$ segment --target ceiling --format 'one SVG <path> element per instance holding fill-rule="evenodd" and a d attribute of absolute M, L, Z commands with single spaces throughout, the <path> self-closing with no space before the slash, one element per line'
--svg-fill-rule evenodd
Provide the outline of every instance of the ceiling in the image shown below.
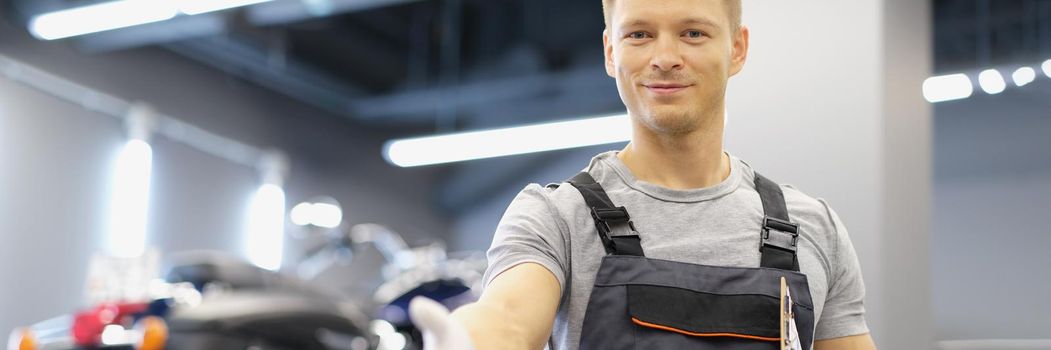
<path fill-rule="evenodd" d="M 400 130 L 451 130 L 485 127 L 610 112 L 622 109 L 612 81 L 603 73 L 600 35 L 603 27 L 599 1 L 523 0 L 279 0 L 254 6 L 198 16 L 182 16 L 169 21 L 75 38 L 69 41 L 85 51 L 94 53 L 156 44 L 174 52 L 351 119 Z M 22 22 L 34 13 L 89 3 L 84 1 L 16 0 L 9 3 Z"/>
<path fill-rule="evenodd" d="M 1051 58 L 1051 0 L 933 0 L 935 73 L 963 70 L 973 70 L 985 67 L 1038 62 Z"/>

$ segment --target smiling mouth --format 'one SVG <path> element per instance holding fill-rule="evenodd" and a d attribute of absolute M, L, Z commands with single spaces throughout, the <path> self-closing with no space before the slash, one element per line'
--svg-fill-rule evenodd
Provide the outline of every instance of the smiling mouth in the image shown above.
<path fill-rule="evenodd" d="M 648 90 L 658 95 L 668 95 L 677 93 L 688 88 L 693 85 L 671 84 L 652 84 L 650 85 L 644 85 Z"/>

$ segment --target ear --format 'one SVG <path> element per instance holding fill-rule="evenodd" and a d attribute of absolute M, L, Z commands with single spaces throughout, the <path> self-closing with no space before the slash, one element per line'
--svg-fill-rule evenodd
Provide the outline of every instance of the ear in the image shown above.
<path fill-rule="evenodd" d="M 603 31 L 603 43 L 604 49 L 605 65 L 606 71 L 608 76 L 615 78 L 615 71 L 613 57 L 613 51 L 612 42 L 609 35 L 609 30 L 608 28 Z"/>
<path fill-rule="evenodd" d="M 734 76 L 742 70 L 746 62 L 749 48 L 749 29 L 745 26 L 741 26 L 737 33 L 733 37 L 731 58 L 729 76 Z"/>

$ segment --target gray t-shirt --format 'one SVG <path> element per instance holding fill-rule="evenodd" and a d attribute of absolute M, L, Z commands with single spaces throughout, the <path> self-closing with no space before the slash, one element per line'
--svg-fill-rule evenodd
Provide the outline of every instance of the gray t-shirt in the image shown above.
<path fill-rule="evenodd" d="M 708 189 L 674 190 L 638 180 L 616 156 L 616 150 L 594 156 L 587 169 L 616 205 L 626 207 L 641 237 L 642 246 L 647 257 L 706 265 L 759 267 L 759 230 L 763 213 L 760 198 L 754 187 L 754 173 L 749 165 L 731 155 L 731 174 L 722 182 Z M 578 349 L 582 323 L 597 270 L 605 253 L 588 210 L 580 193 L 568 184 L 553 189 L 530 183 L 512 202 L 498 225 L 488 256 L 489 265 L 485 278 L 486 284 L 507 269 L 526 262 L 536 263 L 550 270 L 560 283 L 562 295 L 549 345 L 551 349 Z M 791 220 L 799 224 L 799 247 L 797 253 L 801 270 L 807 276 L 815 310 L 816 326 L 814 339 L 826 339 L 868 333 L 864 315 L 864 286 L 857 258 L 846 229 L 825 201 L 813 198 L 788 185 L 781 185 Z"/>

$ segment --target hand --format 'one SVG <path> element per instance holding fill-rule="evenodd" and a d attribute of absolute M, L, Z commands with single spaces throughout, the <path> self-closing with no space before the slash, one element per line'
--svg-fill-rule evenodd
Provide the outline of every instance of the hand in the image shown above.
<path fill-rule="evenodd" d="M 451 317 L 449 312 L 444 306 L 433 300 L 419 296 L 412 299 L 409 306 L 409 315 L 412 321 L 423 335 L 424 350 L 470 350 L 474 348 L 468 332 L 460 322 Z"/>

